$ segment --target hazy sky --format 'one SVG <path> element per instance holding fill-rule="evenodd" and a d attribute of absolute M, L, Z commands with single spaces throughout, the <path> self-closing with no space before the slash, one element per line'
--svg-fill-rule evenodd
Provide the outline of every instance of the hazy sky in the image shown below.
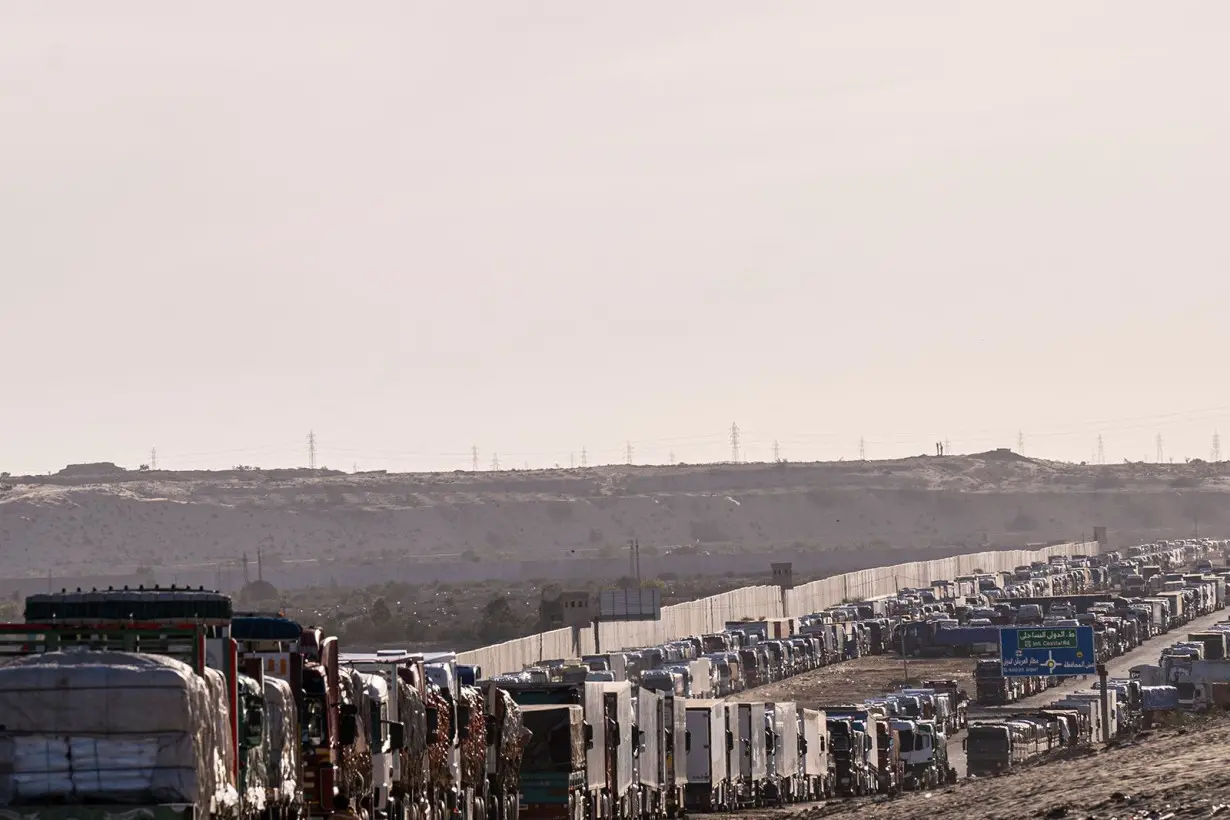
<path fill-rule="evenodd" d="M 1108 460 L 1152 458 L 1160 431 L 1167 457 L 1208 456 L 1215 427 L 1230 436 L 1227 201 L 1230 190 L 1230 4 L 1217 2 L 739 1 L 238 2 L 6 0 L 0 8 L 0 342 L 0 471 L 42 471 L 101 458 L 136 467 L 156 445 L 161 467 L 304 464 L 308 429 L 317 431 L 321 463 L 335 468 L 468 469 L 470 445 L 507 466 L 565 464 L 587 447 L 590 463 L 620 461 L 628 439 L 638 462 L 728 457 L 729 424 L 739 422 L 750 459 L 770 458 L 774 438 L 789 459 L 855 457 L 862 434 L 870 457 L 918 454 L 945 437 L 958 452 L 1014 445 L 1021 429 L 1029 455 L 1088 460 L 1101 432 Z"/>

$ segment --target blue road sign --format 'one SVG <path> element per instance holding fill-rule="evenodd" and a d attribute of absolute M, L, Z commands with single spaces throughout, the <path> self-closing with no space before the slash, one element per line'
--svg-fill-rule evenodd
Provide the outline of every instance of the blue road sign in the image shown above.
<path fill-rule="evenodd" d="M 1000 631 L 1001 663 L 1004 677 L 1089 675 L 1096 674 L 1096 660 L 1093 628 L 1086 626 L 1073 627 L 1003 627 Z"/>

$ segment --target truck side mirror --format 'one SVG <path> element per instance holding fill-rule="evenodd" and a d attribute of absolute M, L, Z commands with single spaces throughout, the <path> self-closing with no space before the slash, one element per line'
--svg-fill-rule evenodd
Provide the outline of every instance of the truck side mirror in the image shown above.
<path fill-rule="evenodd" d="M 808 750 L 808 743 L 806 739 L 801 738 L 799 742 L 799 750 L 801 754 L 806 754 Z"/>
<path fill-rule="evenodd" d="M 393 751 L 402 751 L 405 747 L 405 727 L 403 723 L 397 722 L 388 724 L 390 749 Z"/>
<path fill-rule="evenodd" d="M 342 715 L 340 720 L 339 733 L 339 741 L 342 746 L 351 746 L 356 742 L 358 731 L 357 716 L 352 713 Z"/>
<path fill-rule="evenodd" d="M 685 731 L 685 753 L 690 751 L 691 747 L 691 735 L 690 731 Z"/>
<path fill-rule="evenodd" d="M 611 728 L 610 733 L 612 740 L 612 745 L 617 747 L 622 744 L 621 726 L 618 724 L 614 724 Z"/>
<path fill-rule="evenodd" d="M 426 718 L 427 740 L 428 744 L 436 744 L 439 740 L 439 718 L 438 709 L 429 707 L 426 711 Z"/>
<path fill-rule="evenodd" d="M 468 739 L 470 735 L 471 707 L 468 705 L 462 704 L 457 706 L 458 724 L 458 732 L 461 739 Z"/>
<path fill-rule="evenodd" d="M 586 723 L 584 726 L 584 732 L 585 746 L 587 750 L 592 750 L 594 747 L 594 743 L 593 728 L 591 724 Z"/>
<path fill-rule="evenodd" d="M 726 745 L 728 751 L 733 751 L 734 747 L 734 740 L 733 733 L 729 729 L 726 733 Z"/>

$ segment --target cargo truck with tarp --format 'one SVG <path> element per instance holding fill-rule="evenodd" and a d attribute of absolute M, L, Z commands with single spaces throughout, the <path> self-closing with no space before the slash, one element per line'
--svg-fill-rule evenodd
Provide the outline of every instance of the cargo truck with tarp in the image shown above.
<path fill-rule="evenodd" d="M 60 629 L 40 624 L 7 624 L 0 629 L 0 814 L 32 820 L 101 820 L 123 814 L 159 820 L 255 817 L 260 808 L 242 800 L 237 754 L 261 743 L 261 733 L 255 720 L 243 722 L 248 734 L 238 736 L 226 674 L 205 664 L 205 627 L 141 629 L 139 625 Z"/>
<path fill-rule="evenodd" d="M 364 765 L 363 755 L 354 753 L 353 747 L 359 743 L 358 705 L 343 702 L 338 641 L 318 627 L 304 627 L 296 621 L 277 615 L 246 613 L 234 615 L 230 623 L 230 633 L 237 645 L 237 654 L 247 668 L 258 663 L 265 677 L 287 681 L 295 704 L 301 738 L 301 768 L 298 775 L 304 809 L 310 817 L 327 817 L 332 814 L 335 794 L 344 791 L 355 803 L 363 802 L 366 795 L 360 791 L 349 791 L 371 781 L 371 772 L 358 772 L 355 767 Z"/>
<path fill-rule="evenodd" d="M 198 651 L 206 667 L 219 671 L 224 680 L 234 778 L 240 814 L 255 817 L 267 815 L 268 796 L 275 787 L 269 780 L 272 737 L 266 720 L 264 687 L 258 670 L 252 670 L 256 677 L 244 674 L 239 660 L 238 643 L 232 635 L 233 607 L 229 596 L 207 590 L 156 586 L 149 589 L 145 587 L 38 594 L 25 599 L 25 624 L 6 625 L 3 633 L 19 639 L 23 632 L 36 640 L 44 640 L 43 650 L 70 647 L 80 650 L 116 650 L 183 659 Z M 184 638 L 185 630 L 195 635 L 190 642 Z"/>

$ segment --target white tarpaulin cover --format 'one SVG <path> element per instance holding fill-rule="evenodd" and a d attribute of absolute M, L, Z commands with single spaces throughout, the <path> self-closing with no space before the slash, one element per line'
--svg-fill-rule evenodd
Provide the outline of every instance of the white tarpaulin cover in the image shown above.
<path fill-rule="evenodd" d="M 272 800 L 281 805 L 292 805 L 298 802 L 298 777 L 301 740 L 299 734 L 296 706 L 290 684 L 282 679 L 267 676 L 263 679 L 267 712 L 266 723 L 270 744 L 268 759 L 268 784 L 273 791 Z"/>
<path fill-rule="evenodd" d="M 49 802 L 193 803 L 205 810 L 224 813 L 237 796 L 230 776 L 230 733 L 224 681 L 218 671 L 208 670 L 208 681 L 179 661 L 165 657 L 127 653 L 77 650 L 25 657 L 0 668 L 0 805 L 39 804 Z"/>

